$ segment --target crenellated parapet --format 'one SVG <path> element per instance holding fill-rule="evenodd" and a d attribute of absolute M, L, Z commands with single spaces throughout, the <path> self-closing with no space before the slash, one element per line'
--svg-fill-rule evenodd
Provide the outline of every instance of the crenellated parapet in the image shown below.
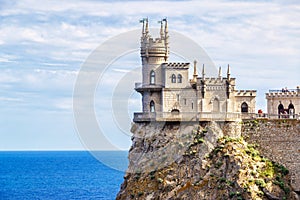
<path fill-rule="evenodd" d="M 204 80 L 207 85 L 215 85 L 222 84 L 220 85 L 226 84 L 226 78 L 212 77 L 206 77 Z"/>
<path fill-rule="evenodd" d="M 267 105 L 268 113 L 271 114 L 275 115 L 279 113 L 289 113 L 291 112 L 295 114 L 299 114 L 300 108 L 300 89 L 298 85 L 296 89 L 290 89 L 284 88 L 280 90 L 271 90 L 270 89 L 268 93 L 266 93 Z M 280 103 L 282 105 L 280 109 L 279 108 Z M 292 108 L 292 111 L 289 110 Z"/>
<path fill-rule="evenodd" d="M 290 91 L 283 91 L 285 92 L 279 91 L 273 91 L 266 93 L 266 97 L 267 99 L 270 98 L 287 98 L 300 96 L 300 92 L 296 90 L 292 90 Z"/>
<path fill-rule="evenodd" d="M 169 55 L 169 50 L 168 43 L 169 45 L 168 37 L 169 39 L 168 32 L 167 21 L 168 20 L 164 19 L 159 22 L 161 23 L 160 36 L 159 38 L 152 38 L 150 34 L 149 33 L 149 29 L 148 18 L 144 18 L 144 19 L 140 21 L 143 23 L 142 35 L 141 40 L 141 57 L 143 58 L 156 57 L 163 57 L 165 61 L 168 59 Z"/>
<path fill-rule="evenodd" d="M 236 90 L 234 91 L 235 95 L 235 96 L 242 97 L 256 96 L 256 90 Z"/>

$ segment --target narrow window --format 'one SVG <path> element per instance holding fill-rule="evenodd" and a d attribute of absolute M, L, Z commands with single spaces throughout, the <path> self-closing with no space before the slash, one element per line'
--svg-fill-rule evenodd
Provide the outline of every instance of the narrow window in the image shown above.
<path fill-rule="evenodd" d="M 182 83 L 182 75 L 180 74 L 179 73 L 177 79 L 179 80 L 176 82 L 181 83 Z"/>
<path fill-rule="evenodd" d="M 155 84 L 155 72 L 152 70 L 150 73 L 150 84 Z"/>
<path fill-rule="evenodd" d="M 185 98 L 184 100 L 184 104 L 185 106 L 187 102 Z"/>
<path fill-rule="evenodd" d="M 192 101 L 192 110 L 194 107 L 194 105 Z"/>
<path fill-rule="evenodd" d="M 177 100 L 179 103 L 180 98 L 179 94 L 175 95 L 177 96 Z"/>
<path fill-rule="evenodd" d="M 176 83 L 176 75 L 174 74 L 172 74 L 171 81 L 172 83 Z"/>
<path fill-rule="evenodd" d="M 154 101 L 151 101 L 150 104 L 150 112 L 155 112 L 155 105 Z"/>

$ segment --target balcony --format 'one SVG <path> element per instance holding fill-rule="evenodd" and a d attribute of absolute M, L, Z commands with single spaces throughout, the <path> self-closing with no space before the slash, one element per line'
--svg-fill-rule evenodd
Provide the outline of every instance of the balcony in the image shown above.
<path fill-rule="evenodd" d="M 152 91 L 161 91 L 163 87 L 162 85 L 153 84 L 145 85 L 141 84 L 143 83 L 135 83 L 135 89 L 137 92 Z"/>
<path fill-rule="evenodd" d="M 182 112 L 178 113 L 166 112 L 152 112 L 154 113 L 148 112 L 142 112 L 138 113 L 134 113 L 134 117 L 133 121 L 136 122 L 142 122 L 159 121 L 157 122 L 170 121 L 168 122 L 175 121 L 187 122 L 194 121 L 236 121 L 241 119 L 241 113 L 220 113 L 202 112 L 196 113 L 198 112 Z M 244 118 L 248 118 L 245 115 Z"/>

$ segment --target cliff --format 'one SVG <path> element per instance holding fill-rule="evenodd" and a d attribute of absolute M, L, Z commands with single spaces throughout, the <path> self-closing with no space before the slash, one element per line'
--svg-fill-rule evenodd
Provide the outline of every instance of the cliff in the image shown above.
<path fill-rule="evenodd" d="M 132 199 L 247 199 L 298 199 L 297 195 L 294 191 L 290 184 L 290 174 L 288 169 L 282 165 L 272 161 L 260 154 L 257 146 L 246 142 L 241 136 L 241 130 L 245 131 L 245 126 L 254 131 L 257 126 L 252 127 L 252 122 L 246 125 L 238 122 L 224 123 L 208 122 L 194 123 L 162 123 L 155 122 L 151 123 L 137 123 L 132 125 L 132 146 L 129 152 L 129 166 L 119 193 L 117 199 L 123 200 Z M 248 139 L 252 133 L 248 131 Z"/>

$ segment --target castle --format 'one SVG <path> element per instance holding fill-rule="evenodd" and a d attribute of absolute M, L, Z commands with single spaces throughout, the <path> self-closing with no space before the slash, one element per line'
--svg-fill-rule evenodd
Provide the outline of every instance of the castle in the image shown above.
<path fill-rule="evenodd" d="M 228 65 L 226 76 L 223 78 L 220 67 L 218 77 L 206 77 L 204 65 L 200 77 L 197 73 L 197 62 L 194 61 L 193 66 L 189 63 L 168 63 L 169 53 L 169 46 L 168 23 L 166 19 L 161 20 L 160 38 L 152 38 L 149 33 L 149 28 L 148 19 L 142 19 L 143 26 L 142 30 L 141 43 L 142 79 L 142 83 L 135 83 L 135 90 L 142 95 L 142 103 L 143 111 L 139 113 L 134 113 L 134 122 L 161 121 L 209 121 L 213 120 L 226 121 L 235 121 L 241 119 L 250 117 L 249 113 L 255 113 L 256 94 L 256 90 L 236 90 L 235 86 L 235 78 L 231 77 L 230 70 L 230 66 Z M 189 80 L 188 73 L 190 66 L 193 67 L 193 77 Z"/>
<path fill-rule="evenodd" d="M 289 118 L 298 118 L 300 109 L 300 85 L 299 87 L 298 85 L 296 89 L 291 89 L 283 88 L 280 90 L 271 90 L 270 89 L 268 93 L 266 93 L 267 105 L 267 111 L 269 115 L 269 117 L 273 117 L 278 118 L 276 117 Z M 280 105 L 281 103 L 282 107 L 280 108 L 279 104 Z"/>

